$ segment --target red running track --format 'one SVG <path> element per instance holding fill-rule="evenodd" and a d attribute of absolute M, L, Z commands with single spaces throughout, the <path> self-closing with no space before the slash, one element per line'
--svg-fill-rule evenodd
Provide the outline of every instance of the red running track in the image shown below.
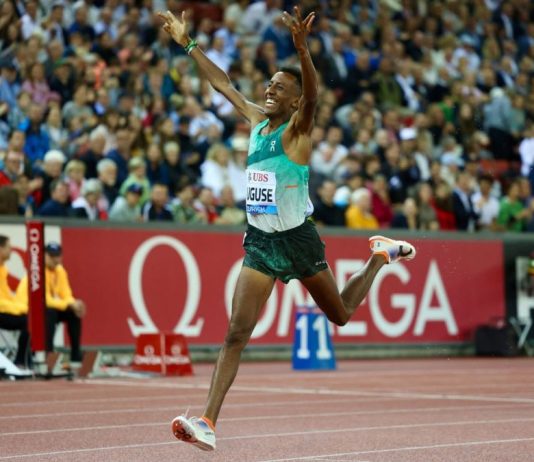
<path fill-rule="evenodd" d="M 341 361 L 336 372 L 293 372 L 288 363 L 243 364 L 221 414 L 217 434 L 218 450 L 209 454 L 175 440 L 170 431 L 170 420 L 189 406 L 191 416 L 202 412 L 212 365 L 196 365 L 194 377 L 146 379 L 96 379 L 81 381 L 0 382 L 0 461 L 44 461 L 271 462 L 294 461 L 349 462 L 534 462 L 534 361 L 527 359 L 431 359 L 423 360 Z"/>

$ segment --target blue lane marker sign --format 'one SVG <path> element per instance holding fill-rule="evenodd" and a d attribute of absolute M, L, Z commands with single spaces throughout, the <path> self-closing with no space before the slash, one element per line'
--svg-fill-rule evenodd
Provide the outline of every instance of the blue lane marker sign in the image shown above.
<path fill-rule="evenodd" d="M 296 315 L 294 342 L 292 356 L 292 365 L 294 370 L 336 370 L 336 365 L 335 354 L 332 341 L 329 330 L 328 319 L 322 311 L 315 307 L 297 308 Z"/>

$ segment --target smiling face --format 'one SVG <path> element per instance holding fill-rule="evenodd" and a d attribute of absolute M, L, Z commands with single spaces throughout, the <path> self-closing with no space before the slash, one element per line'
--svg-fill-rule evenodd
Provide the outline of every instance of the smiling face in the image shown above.
<path fill-rule="evenodd" d="M 277 72 L 270 81 L 265 91 L 265 114 L 269 117 L 277 116 L 285 114 L 290 115 L 297 109 L 301 91 L 296 77 L 286 72 Z"/>

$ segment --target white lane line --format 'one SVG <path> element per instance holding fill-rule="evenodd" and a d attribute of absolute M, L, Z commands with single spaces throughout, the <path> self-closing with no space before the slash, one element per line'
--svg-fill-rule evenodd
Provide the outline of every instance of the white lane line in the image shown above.
<path fill-rule="evenodd" d="M 233 385 L 231 390 L 245 392 L 252 391 L 279 394 L 302 394 L 325 395 L 383 397 L 404 399 L 439 400 L 479 401 L 496 402 L 519 403 L 526 404 L 534 404 L 534 398 L 525 398 L 474 395 L 431 393 L 405 392 L 376 392 L 349 390 L 338 390 L 326 388 L 283 387 Z M 200 388 L 205 389 L 209 389 L 209 384 L 157 384 L 159 388 L 171 388 L 196 389 Z M 141 387 L 152 387 L 155 385 L 149 384 L 133 384 L 127 382 L 128 386 Z M 103 381 L 102 384 L 115 385 L 122 385 L 117 382 L 112 383 Z"/>
<path fill-rule="evenodd" d="M 489 405 L 485 406 L 458 406 L 426 408 L 405 408 L 382 410 L 354 411 L 340 412 L 295 414 L 279 415 L 266 415 L 242 417 L 224 418 L 219 419 L 219 422 L 240 422 L 245 421 L 280 420 L 315 417 L 327 417 L 385 415 L 410 413 L 410 414 L 434 412 L 477 410 L 489 410 L 514 408 L 514 406 L 508 405 Z M 0 437 L 71 432 L 108 430 L 113 429 L 126 429 L 143 427 L 170 426 L 169 420 L 163 422 L 153 422 L 92 426 L 37 430 L 21 431 L 0 433 Z"/>
<path fill-rule="evenodd" d="M 335 390 L 324 388 L 319 388 L 263 387 L 255 386 L 247 387 L 237 385 L 231 388 L 233 392 L 241 391 L 263 393 L 305 395 L 336 396 L 369 397 L 374 398 L 391 399 L 453 401 L 465 401 L 527 404 L 527 405 L 534 404 L 534 398 L 501 397 L 491 396 L 447 394 L 414 393 L 400 392 L 374 392 L 339 390 Z M 164 406 L 166 407 L 148 408 L 133 408 L 129 409 L 71 412 L 46 413 L 26 415 L 22 415 L 0 416 L 0 420 L 21 419 L 35 417 L 54 417 L 85 414 L 86 415 L 137 412 L 148 412 L 165 411 L 176 409 L 176 406 Z M 191 386 L 182 383 L 180 388 L 186 388 Z M 198 384 L 193 387 L 198 389 Z M 261 405 L 256 403 L 251 406 Z M 207 383 L 204 388 L 208 388 Z"/>
<path fill-rule="evenodd" d="M 355 460 L 341 459 L 334 459 L 316 458 L 312 458 L 314 459 L 310 459 L 314 462 L 370 462 L 368 461 Z"/>
<path fill-rule="evenodd" d="M 288 432 L 264 434 L 244 435 L 218 438 L 218 441 L 226 441 L 252 439 L 267 438 L 277 438 L 295 436 L 303 436 L 321 434 L 343 433 L 348 432 L 381 431 L 388 430 L 454 426 L 477 425 L 489 425 L 511 423 L 533 422 L 534 418 L 526 418 L 524 419 L 509 419 L 487 420 L 456 422 L 444 422 L 382 426 L 360 427 L 326 430 L 323 429 L 319 430 L 296 432 Z M 126 445 L 121 445 L 91 448 L 77 449 L 35 453 L 19 454 L 0 457 L 0 460 L 19 458 L 28 458 L 57 455 L 105 451 L 120 449 L 144 448 L 176 444 L 174 440 L 173 442 L 166 442 Z M 279 462 L 297 460 L 313 460 L 314 457 L 320 457 L 369 454 L 399 450 L 398 448 L 385 450 L 365 451 L 346 453 L 319 455 L 296 458 L 262 461 L 263 462 Z M 495 442 L 509 442 L 534 441 L 534 438 L 524 438 L 526 439 L 502 440 Z M 448 444 L 423 447 L 410 447 L 410 449 L 448 447 Z M 452 445 L 468 445 L 473 442 L 468 443 L 452 443 Z M 481 444 L 489 444 L 486 442 L 474 442 Z"/>
<path fill-rule="evenodd" d="M 246 439 L 295 436 L 302 436 L 318 434 L 326 434 L 352 432 L 374 431 L 393 430 L 400 430 L 420 428 L 456 426 L 477 425 L 488 425 L 508 423 L 513 423 L 534 422 L 534 418 L 519 418 L 515 419 L 478 420 L 468 421 L 436 422 L 432 423 L 404 424 L 380 426 L 357 427 L 338 429 L 331 429 L 327 430 L 323 429 L 298 432 L 287 432 L 281 433 L 248 435 L 217 438 L 220 440 L 233 440 Z"/>
<path fill-rule="evenodd" d="M 87 415 L 99 415 L 127 413 L 147 413 L 163 411 L 175 411 L 177 414 L 180 410 L 179 406 L 183 406 L 184 411 L 186 407 L 192 410 L 204 410 L 204 403 L 192 405 L 188 404 L 179 403 L 173 406 L 157 407 L 130 408 L 120 409 L 113 409 L 90 411 L 79 411 L 50 413 L 30 414 L 18 415 L 0 416 L 0 421 L 5 420 L 11 420 L 46 417 L 78 416 Z M 267 403 L 269 407 L 293 405 L 299 405 L 310 406 L 310 400 L 288 401 L 276 401 Z M 225 408 L 246 408 L 263 407 L 267 404 L 264 401 L 253 403 L 229 403 L 225 404 Z M 343 399 L 331 399 L 313 400 L 314 405 L 315 404 L 359 403 L 353 398 L 345 398 Z M 390 401 L 390 398 L 374 399 L 373 402 L 386 401 Z"/>
<path fill-rule="evenodd" d="M 478 441 L 471 441 L 455 443 L 449 443 L 421 446 L 415 446 L 391 448 L 387 449 L 373 450 L 344 453 L 328 454 L 317 456 L 303 456 L 294 458 L 274 459 L 265 460 L 260 462 L 280 462 L 301 461 L 308 460 L 315 461 L 317 457 L 327 458 L 330 457 L 353 456 L 375 454 L 410 451 L 461 447 L 489 445 L 507 444 L 529 442 L 534 442 L 534 438 L 517 438 L 515 439 L 492 440 Z M 327 460 L 332 461 L 332 459 L 324 459 Z"/>
<path fill-rule="evenodd" d="M 151 396 L 133 396 L 109 398 L 86 398 L 67 400 L 60 399 L 41 401 L 33 401 L 6 403 L 0 404 L 0 407 L 31 407 L 39 405 L 55 405 L 74 404 L 78 405 L 86 403 L 109 403 L 135 401 L 141 402 L 146 401 L 153 401 L 177 399 L 176 393 L 171 395 Z M 192 394 L 187 396 L 189 398 L 200 398 L 205 397 L 205 393 Z M 262 393 L 257 393 L 258 395 L 262 395 Z"/>

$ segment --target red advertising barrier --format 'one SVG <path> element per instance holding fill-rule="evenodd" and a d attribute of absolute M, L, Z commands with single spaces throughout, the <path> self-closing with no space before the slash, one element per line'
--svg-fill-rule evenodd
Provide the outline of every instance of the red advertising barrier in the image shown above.
<path fill-rule="evenodd" d="M 43 222 L 37 221 L 29 221 L 27 224 L 27 263 L 28 277 L 29 323 L 31 335 L 31 346 L 33 351 L 45 351 L 45 297 L 44 274 L 44 227 Z"/>
<path fill-rule="evenodd" d="M 140 334 L 166 331 L 183 334 L 190 344 L 219 344 L 223 341 L 231 308 L 231 299 L 243 257 L 242 234 L 185 231 L 173 232 L 138 230 L 63 228 L 61 234 L 65 263 L 76 296 L 87 301 L 88 313 L 84 320 L 83 345 L 132 345 Z M 457 342 L 471 340 L 476 326 L 504 313 L 503 253 L 501 241 L 416 239 L 417 257 L 414 261 L 387 265 L 381 270 L 364 302 L 346 326 L 334 328 L 334 342 L 369 343 Z M 267 303 L 251 340 L 253 344 L 292 344 L 294 311 L 297 306 L 309 305 L 312 301 L 300 282 L 293 281 L 286 285 L 278 283 Z M 340 288 L 351 275 L 362 267 L 369 255 L 368 239 L 361 237 L 325 236 L 327 258 Z"/>
<path fill-rule="evenodd" d="M 193 375 L 192 365 L 185 336 L 179 334 L 159 333 L 155 334 L 141 334 L 137 337 L 136 346 L 136 353 L 134 356 L 132 366 L 134 370 L 159 373 L 166 375 Z"/>

